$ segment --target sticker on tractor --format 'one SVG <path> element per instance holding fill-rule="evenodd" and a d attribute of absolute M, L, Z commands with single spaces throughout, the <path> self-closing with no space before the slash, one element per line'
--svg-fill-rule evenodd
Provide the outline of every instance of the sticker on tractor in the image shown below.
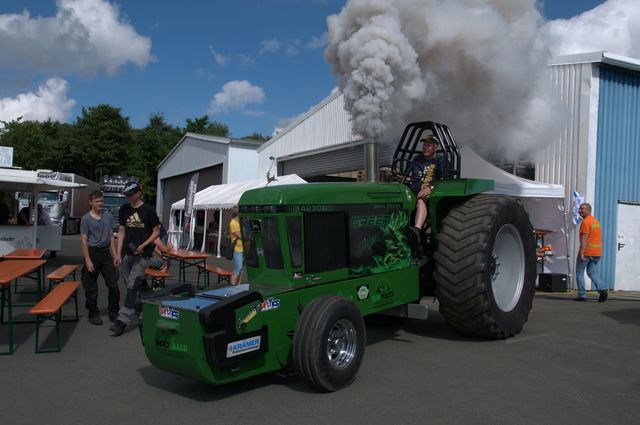
<path fill-rule="evenodd" d="M 276 309 L 280 307 L 280 301 L 279 299 L 269 298 L 261 303 L 260 306 L 260 311 L 266 311 Z"/>
<path fill-rule="evenodd" d="M 160 305 L 159 308 L 159 314 L 161 317 L 170 319 L 177 320 L 180 318 L 180 312 L 178 309 L 166 306 Z"/>
<path fill-rule="evenodd" d="M 386 284 L 382 284 L 376 291 L 376 293 L 372 296 L 372 300 L 375 305 L 380 305 L 390 303 L 392 302 L 395 294 L 393 290 Z"/>
<path fill-rule="evenodd" d="M 364 300 L 368 298 L 369 296 L 369 290 L 368 285 L 363 285 L 359 287 L 357 291 L 357 296 L 359 300 Z"/>
<path fill-rule="evenodd" d="M 184 344 L 176 343 L 169 341 L 157 338 L 155 341 L 157 347 L 167 350 L 172 351 L 183 353 L 188 351 L 188 345 Z"/>
<path fill-rule="evenodd" d="M 257 336 L 238 341 L 232 342 L 227 345 L 227 358 L 233 357 L 239 355 L 258 350 L 260 349 L 261 340 L 261 336 L 259 335 Z"/>

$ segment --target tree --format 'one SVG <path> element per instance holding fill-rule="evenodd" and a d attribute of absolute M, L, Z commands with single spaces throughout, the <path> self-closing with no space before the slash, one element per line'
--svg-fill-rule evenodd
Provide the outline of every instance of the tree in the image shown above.
<path fill-rule="evenodd" d="M 186 127 L 184 131 L 194 133 L 222 137 L 230 137 L 230 134 L 228 126 L 216 121 L 210 122 L 209 116 L 205 114 L 205 115 L 192 119 L 186 119 Z"/>
<path fill-rule="evenodd" d="M 126 173 L 137 161 L 132 140 L 132 131 L 128 118 L 121 116 L 121 108 L 117 108 L 104 104 L 93 107 L 82 108 L 81 116 L 77 118 L 75 125 L 77 130 L 77 139 L 71 150 L 71 154 L 77 158 L 83 158 L 80 175 L 87 176 L 93 180 L 98 181 L 101 175 Z"/>
<path fill-rule="evenodd" d="M 269 141 L 270 137 L 260 134 L 262 133 L 255 132 L 251 134 L 241 138 L 243 140 L 251 140 L 264 142 Z"/>
<path fill-rule="evenodd" d="M 163 114 L 157 113 L 150 116 L 149 122 L 145 128 L 138 130 L 134 130 L 134 141 L 136 148 L 136 156 L 138 160 L 130 169 L 131 175 L 139 176 L 145 190 L 145 194 L 149 202 L 153 202 L 156 196 L 157 168 L 159 164 L 168 154 L 175 145 L 180 139 L 182 134 L 181 130 L 166 123 Z"/>
<path fill-rule="evenodd" d="M 18 119 L 8 122 L 3 121 L 4 129 L 0 134 L 0 144 L 14 148 L 14 158 L 13 165 L 28 169 L 42 169 L 61 170 L 64 156 L 64 151 L 61 145 L 61 140 L 66 140 L 64 136 L 72 131 L 71 126 L 49 120 L 44 122 L 30 121 L 24 121 Z"/>

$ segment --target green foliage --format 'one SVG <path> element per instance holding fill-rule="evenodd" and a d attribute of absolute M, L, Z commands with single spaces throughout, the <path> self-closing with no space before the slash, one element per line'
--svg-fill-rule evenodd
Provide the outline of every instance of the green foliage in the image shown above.
<path fill-rule="evenodd" d="M 259 141 L 264 142 L 270 139 L 269 137 L 256 132 L 241 138 L 243 140 L 248 140 Z"/>
<path fill-rule="evenodd" d="M 8 122 L 0 121 L 4 125 L 4 129 L 0 128 L 0 145 L 14 147 L 14 165 L 26 169 L 47 169 L 77 174 L 97 182 L 106 174 L 115 174 L 137 176 L 141 178 L 147 201 L 154 203 L 156 195 L 157 167 L 187 132 L 224 137 L 230 137 L 228 125 L 215 121 L 211 121 L 207 115 L 186 120 L 186 128 L 175 127 L 167 123 L 161 113 L 152 114 L 147 125 L 141 129 L 132 129 L 128 117 L 123 117 L 121 109 L 105 104 L 101 104 L 93 107 L 83 108 L 80 115 L 73 124 L 69 124 L 50 121 L 43 122 L 16 120 Z M 257 132 L 243 139 L 260 140 L 269 140 Z"/>
<path fill-rule="evenodd" d="M 149 122 L 145 128 L 135 131 L 134 135 L 135 157 L 138 159 L 130 167 L 127 172 L 128 175 L 140 176 L 147 200 L 154 201 L 157 193 L 156 185 L 157 179 L 157 167 L 161 161 L 165 158 L 182 136 L 182 132 L 178 129 L 167 124 L 162 114 L 154 114 L 150 116 Z"/>
<path fill-rule="evenodd" d="M 133 141 L 132 129 L 127 118 L 122 116 L 120 108 L 102 104 L 97 106 L 83 109 L 75 124 L 77 132 L 76 142 L 71 148 L 74 157 L 84 157 L 84 161 L 78 165 L 80 169 L 78 173 L 97 182 L 102 174 L 113 174 L 120 170 L 126 170 L 130 167 L 128 159 L 135 159 Z"/>
<path fill-rule="evenodd" d="M 185 131 L 188 132 L 206 135 L 224 137 L 229 137 L 230 135 L 229 129 L 227 125 L 220 123 L 216 121 L 211 122 L 206 114 L 201 117 L 195 118 L 194 120 L 188 119 L 186 121 L 186 126 Z"/>
<path fill-rule="evenodd" d="M 23 122 L 19 119 L 9 122 L 3 122 L 5 127 L 0 136 L 0 144 L 14 148 L 14 165 L 20 166 L 27 169 L 50 169 L 55 170 L 59 169 L 59 165 L 64 159 L 64 146 L 73 130 L 72 126 L 51 121 L 39 122 L 27 121 Z"/>

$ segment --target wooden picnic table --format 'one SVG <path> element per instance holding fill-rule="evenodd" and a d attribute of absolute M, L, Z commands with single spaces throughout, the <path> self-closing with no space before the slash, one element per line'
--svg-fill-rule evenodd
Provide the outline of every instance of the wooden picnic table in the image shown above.
<path fill-rule="evenodd" d="M 178 279 L 181 283 L 186 281 L 186 268 L 192 266 L 196 266 L 200 264 L 206 264 L 206 259 L 211 256 L 210 254 L 197 251 L 193 251 L 181 249 L 176 249 L 165 253 L 166 256 L 177 259 L 179 262 L 179 268 Z"/>
<path fill-rule="evenodd" d="M 18 260 L 33 259 L 42 259 L 46 252 L 46 249 L 36 248 L 18 248 L 3 256 L 4 259 Z"/>
<path fill-rule="evenodd" d="M 13 304 L 11 294 L 11 283 L 21 277 L 29 275 L 34 270 L 38 271 L 37 293 L 38 295 L 36 303 L 41 299 L 43 286 L 43 270 L 46 260 L 40 259 L 23 259 L 17 260 L 13 259 L 10 259 L 0 262 L 0 278 L 1 294 L 0 317 L 0 323 L 5 325 L 4 316 L 5 305 L 8 313 L 8 333 L 9 347 L 8 351 L 0 352 L 1 355 L 14 353 L 13 338 L 13 307 L 24 304 Z M 27 323 L 34 323 L 30 321 Z"/>

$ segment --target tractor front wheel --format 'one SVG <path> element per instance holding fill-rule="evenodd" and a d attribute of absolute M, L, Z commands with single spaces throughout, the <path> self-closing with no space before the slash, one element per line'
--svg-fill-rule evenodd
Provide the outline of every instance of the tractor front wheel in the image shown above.
<path fill-rule="evenodd" d="M 363 318 L 354 303 L 338 296 L 324 296 L 313 301 L 302 311 L 293 340 L 293 360 L 296 371 L 306 382 L 317 390 L 329 392 L 338 390 L 352 383 L 360 366 L 364 354 L 365 342 L 365 327 Z"/>
<path fill-rule="evenodd" d="M 434 256 L 435 264 L 434 279 L 441 312 L 448 324 L 463 334 L 496 339 L 503 339 L 519 333 L 527 320 L 535 290 L 536 266 L 535 241 L 528 215 L 516 198 L 496 195 L 477 195 L 451 210 L 443 220 L 438 238 L 438 248 Z"/>

